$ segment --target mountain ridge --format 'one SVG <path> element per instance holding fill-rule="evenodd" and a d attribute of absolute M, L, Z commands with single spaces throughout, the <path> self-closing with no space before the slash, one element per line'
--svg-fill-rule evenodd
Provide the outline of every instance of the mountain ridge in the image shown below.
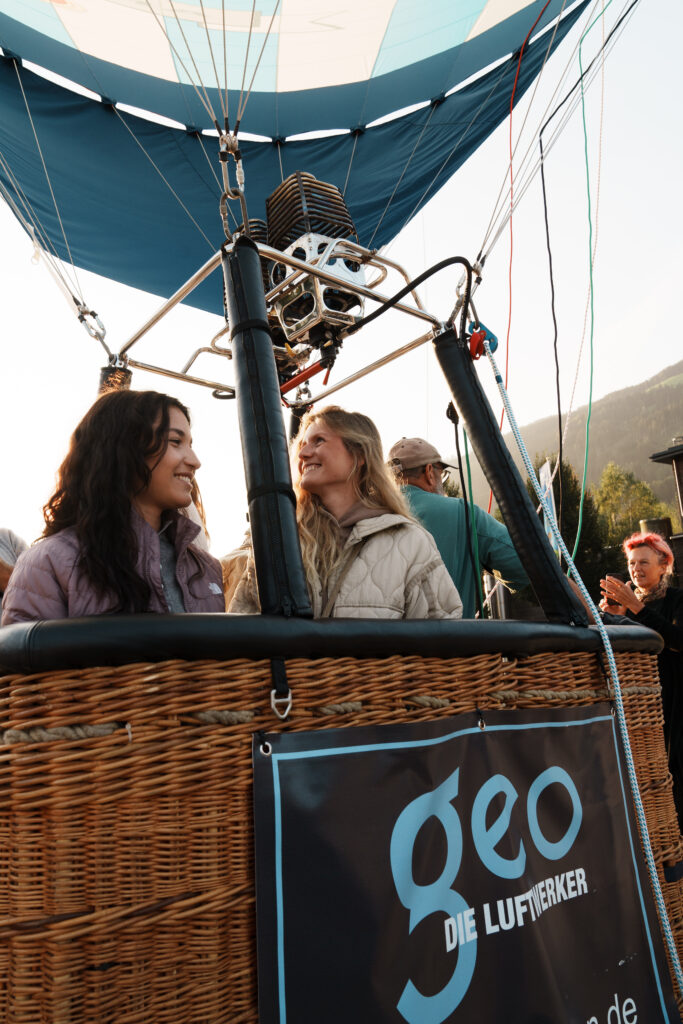
<path fill-rule="evenodd" d="M 676 506 L 675 483 L 670 465 L 650 462 L 649 455 L 670 447 L 673 437 L 683 435 L 683 359 L 642 382 L 610 393 L 592 403 L 587 480 L 589 489 L 595 491 L 603 470 L 610 461 L 615 463 L 649 485 L 660 500 Z M 558 453 L 558 431 L 557 416 L 548 416 L 527 425 L 520 430 L 532 461 L 538 456 Z M 583 469 L 586 422 L 589 407 L 585 405 L 573 411 L 563 449 L 563 458 L 571 463 L 580 477 Z M 475 503 L 487 507 L 489 486 L 477 462 L 472 467 L 472 483 Z M 525 480 L 526 472 L 512 434 L 507 432 L 503 438 L 518 469 Z"/>

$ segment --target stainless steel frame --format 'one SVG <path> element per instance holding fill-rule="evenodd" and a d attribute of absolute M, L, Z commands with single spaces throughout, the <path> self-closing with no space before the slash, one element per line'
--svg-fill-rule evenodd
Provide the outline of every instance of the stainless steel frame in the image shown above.
<path fill-rule="evenodd" d="M 379 271 L 367 287 L 344 282 L 344 289 L 380 304 L 387 302 L 391 297 L 378 291 L 377 287 L 384 282 L 390 269 L 396 271 L 408 285 L 411 281 L 401 265 L 349 240 L 334 240 L 316 260 L 308 263 L 263 244 L 257 244 L 261 258 L 284 264 L 295 272 L 265 294 L 268 305 L 281 298 L 305 275 L 314 276 L 325 282 L 338 285 L 339 278 L 329 271 L 319 267 L 333 257 L 350 257 Z M 219 250 L 150 317 L 121 347 L 117 357 L 126 365 L 209 388 L 220 397 L 234 397 L 235 388 L 231 385 L 188 374 L 200 353 L 212 353 L 230 360 L 231 350 L 216 345 L 217 339 L 227 332 L 228 327 L 217 333 L 208 346 L 199 346 L 179 371 L 133 359 L 127 353 L 177 305 L 220 266 L 223 253 Z M 443 328 L 442 323 L 425 309 L 416 290 L 410 289 L 414 305 L 403 302 L 396 302 L 392 308 L 432 325 L 430 331 L 377 360 L 311 398 L 307 398 L 305 404 L 310 405 L 354 382 L 434 338 Z M 285 403 L 292 408 L 304 403 Z M 225 251 L 230 252 L 233 245 L 227 245 Z"/>

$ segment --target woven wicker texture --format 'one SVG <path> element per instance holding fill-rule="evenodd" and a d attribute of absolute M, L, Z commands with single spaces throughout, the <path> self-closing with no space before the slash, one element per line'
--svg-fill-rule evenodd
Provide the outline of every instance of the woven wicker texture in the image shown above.
<path fill-rule="evenodd" d="M 186 1024 L 257 1022 L 251 797 L 251 738 L 253 731 L 283 729 L 269 708 L 270 662 L 237 660 L 160 663 L 0 678 L 0 1020 L 12 1024 Z M 546 654 L 515 659 L 489 654 L 450 660 L 422 658 L 291 660 L 286 667 L 295 702 L 286 729 L 302 730 L 433 719 L 475 709 L 588 705 L 609 697 L 600 657 L 590 654 Z M 668 777 L 655 658 L 641 653 L 618 656 L 637 769 L 657 864 L 674 863 L 683 857 Z M 679 949 L 683 944 L 683 891 L 680 883 L 666 883 L 662 883 Z"/>

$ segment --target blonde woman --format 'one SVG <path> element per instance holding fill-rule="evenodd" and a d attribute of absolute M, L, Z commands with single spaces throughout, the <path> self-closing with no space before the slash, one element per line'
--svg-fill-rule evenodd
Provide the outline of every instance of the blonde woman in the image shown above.
<path fill-rule="evenodd" d="M 406 503 L 383 459 L 381 441 L 376 426 L 367 416 L 332 406 L 307 414 L 292 448 L 294 487 L 297 497 L 297 515 L 304 567 L 315 616 L 394 619 L 461 618 L 463 605 L 431 537 L 411 516 Z M 230 604 L 230 612 L 247 613 L 259 610 L 252 559 Z"/>

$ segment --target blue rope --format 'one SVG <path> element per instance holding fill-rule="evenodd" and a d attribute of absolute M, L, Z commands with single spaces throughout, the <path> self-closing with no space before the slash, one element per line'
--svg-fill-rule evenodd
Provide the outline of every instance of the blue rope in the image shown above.
<path fill-rule="evenodd" d="M 557 542 L 576 583 L 594 617 L 605 650 L 613 686 L 613 694 L 631 789 L 644 852 L 662 928 L 680 992 L 683 997 L 683 973 L 670 924 L 652 851 L 647 824 L 637 780 L 624 709 L 622 693 L 614 654 L 604 623 L 578 571 L 559 531 L 550 506 L 541 489 L 509 401 L 503 380 L 487 341 L 484 341 L 484 348 L 491 364 L 508 419 L 527 472 Z"/>

